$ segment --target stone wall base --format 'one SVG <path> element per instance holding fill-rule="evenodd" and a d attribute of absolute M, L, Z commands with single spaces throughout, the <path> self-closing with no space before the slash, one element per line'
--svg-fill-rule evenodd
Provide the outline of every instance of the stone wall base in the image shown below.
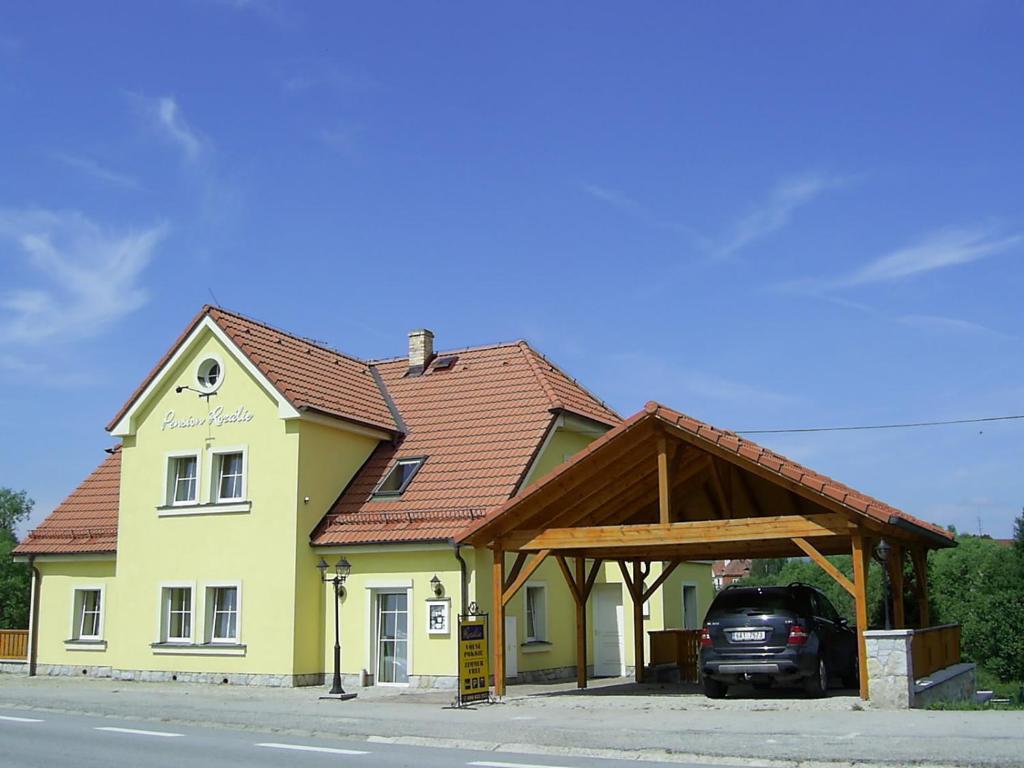
<path fill-rule="evenodd" d="M 7 660 L 0 660 L 0 674 L 4 673 L 17 674 L 27 674 L 27 662 L 23 661 Z"/>
<path fill-rule="evenodd" d="M 124 681 L 157 682 L 177 682 L 211 684 L 247 685 L 271 687 L 289 687 L 318 686 L 323 684 L 325 676 L 321 673 L 290 675 L 227 673 L 114 669 L 108 666 L 66 665 L 56 665 L 38 664 L 37 671 L 38 676 L 66 676 L 108 678 Z"/>

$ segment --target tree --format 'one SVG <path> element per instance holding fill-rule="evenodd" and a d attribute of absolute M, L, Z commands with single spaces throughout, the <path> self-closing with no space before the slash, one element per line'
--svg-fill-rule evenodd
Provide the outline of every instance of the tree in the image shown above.
<path fill-rule="evenodd" d="M 24 564 L 12 562 L 11 552 L 18 542 L 15 532 L 17 524 L 28 519 L 34 504 L 24 491 L 16 492 L 9 488 L 0 488 L 0 628 L 24 628 L 28 625 L 30 580 L 28 567 Z"/>
<path fill-rule="evenodd" d="M 1018 515 L 1014 522 L 1014 534 L 1013 539 L 1014 547 L 1020 557 L 1024 557 L 1024 510 L 1020 515 Z"/>

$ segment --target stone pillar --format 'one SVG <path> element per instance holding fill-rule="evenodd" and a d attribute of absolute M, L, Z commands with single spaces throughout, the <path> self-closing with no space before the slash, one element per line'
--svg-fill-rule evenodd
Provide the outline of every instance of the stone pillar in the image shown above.
<path fill-rule="evenodd" d="M 864 632 L 867 663 L 869 699 L 873 707 L 884 709 L 910 709 L 914 704 L 914 681 L 911 651 L 911 641 L 914 630 L 900 629 L 898 630 L 871 630 Z"/>

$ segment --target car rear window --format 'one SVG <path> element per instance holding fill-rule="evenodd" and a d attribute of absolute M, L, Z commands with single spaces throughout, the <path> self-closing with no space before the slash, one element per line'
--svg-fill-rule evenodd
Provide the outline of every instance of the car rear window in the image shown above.
<path fill-rule="evenodd" d="M 710 610 L 725 613 L 740 613 L 752 610 L 767 612 L 782 610 L 794 611 L 798 610 L 797 601 L 791 593 L 780 590 L 728 590 L 719 594 L 715 599 Z"/>

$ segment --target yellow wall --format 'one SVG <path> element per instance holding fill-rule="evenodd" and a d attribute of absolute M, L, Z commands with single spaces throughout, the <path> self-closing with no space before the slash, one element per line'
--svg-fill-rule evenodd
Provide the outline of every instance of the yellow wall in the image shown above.
<path fill-rule="evenodd" d="M 115 583 L 115 564 L 113 558 L 106 560 L 83 559 L 79 560 L 44 558 L 36 563 L 41 577 L 39 598 L 38 639 L 37 660 L 47 664 L 81 665 L 85 667 L 111 665 L 112 649 L 109 642 L 106 647 L 93 645 L 87 649 L 71 649 L 65 642 L 74 636 L 73 616 L 74 589 L 103 587 L 104 637 L 110 637 L 117 629 L 117 608 L 119 600 Z"/>

